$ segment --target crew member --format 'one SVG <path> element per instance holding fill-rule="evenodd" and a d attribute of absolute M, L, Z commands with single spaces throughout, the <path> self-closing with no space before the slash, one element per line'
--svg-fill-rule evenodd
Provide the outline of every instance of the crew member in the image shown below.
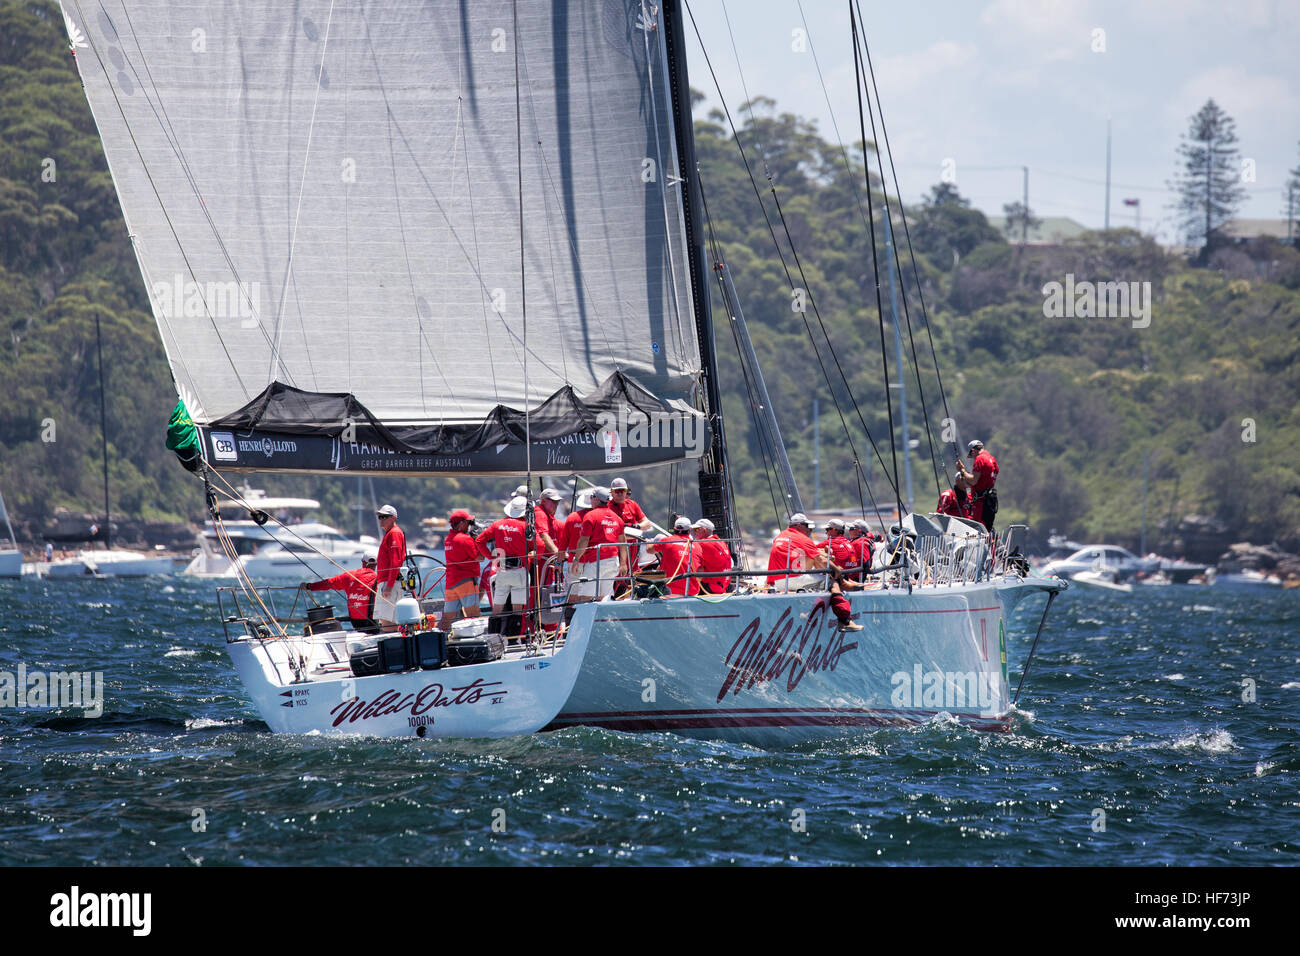
<path fill-rule="evenodd" d="M 700 567 L 700 549 L 695 546 L 690 534 L 692 523 L 688 517 L 678 517 L 674 523 L 673 533 L 658 539 L 646 549 L 660 555 L 660 568 L 666 577 L 668 594 L 680 596 L 694 596 L 700 592 L 699 578 L 683 576 L 696 573 Z"/>
<path fill-rule="evenodd" d="M 475 539 L 467 532 L 475 517 L 463 509 L 456 509 L 448 516 L 449 530 L 444 543 L 445 576 L 444 581 L 444 607 L 440 622 L 440 629 L 450 632 L 452 624 L 461 617 L 462 611 L 465 617 L 478 617 L 480 613 L 478 594 L 478 581 L 480 574 L 480 553 Z"/>
<path fill-rule="evenodd" d="M 968 491 L 968 482 L 963 472 L 959 471 L 954 476 L 952 487 L 941 493 L 936 508 L 936 513 L 964 518 L 971 518 L 971 500 Z"/>
<path fill-rule="evenodd" d="M 524 563 L 526 555 L 526 525 L 522 518 L 528 506 L 526 497 L 515 497 L 504 508 L 504 517 L 495 521 L 476 536 L 475 541 L 479 554 L 488 559 L 497 569 L 493 581 L 491 604 L 493 617 L 488 629 L 511 636 L 518 636 L 523 619 L 513 614 L 506 627 L 502 628 L 502 615 L 508 601 L 517 615 L 526 607 L 527 573 Z"/>
<path fill-rule="evenodd" d="M 393 506 L 385 504 L 376 513 L 383 536 L 378 552 L 376 572 L 376 590 L 373 617 L 382 625 L 384 630 L 396 630 L 395 617 L 395 603 L 401 598 L 401 571 L 406 559 L 406 546 L 404 533 L 397 523 L 397 512 Z"/>
<path fill-rule="evenodd" d="M 775 536 L 771 549 L 766 583 L 769 588 L 779 585 L 781 590 L 792 590 L 813 585 L 816 581 L 816 577 L 800 573 L 810 564 L 814 569 L 827 567 L 827 556 L 809 536 L 814 526 L 801 512 L 791 516 L 787 529 Z M 788 572 L 782 574 L 770 573 L 778 571 Z"/>
<path fill-rule="evenodd" d="M 608 508 L 624 521 L 625 526 L 631 526 L 645 530 L 651 527 L 651 523 L 637 502 L 631 498 L 627 482 L 622 478 L 615 478 L 611 484 L 611 499 Z"/>
<path fill-rule="evenodd" d="M 580 530 L 583 517 L 592 508 L 592 501 L 589 491 L 584 491 L 577 496 L 574 509 L 566 517 L 561 526 L 557 543 L 561 551 L 565 552 L 564 561 L 572 562 L 576 556 L 574 548 L 580 535 Z"/>
<path fill-rule="evenodd" d="M 870 568 L 872 557 L 872 539 L 866 519 L 856 519 L 847 529 L 847 536 L 852 548 L 851 569 L 847 575 L 849 580 L 862 582 L 866 580 L 866 573 Z"/>
<path fill-rule="evenodd" d="M 573 548 L 576 556 L 572 579 L 591 579 L 576 583 L 570 593 L 571 604 L 602 599 L 611 595 L 617 578 L 627 574 L 626 548 L 619 545 L 624 541 L 624 521 L 608 507 L 611 496 L 610 490 L 602 487 L 589 489 L 593 506 L 583 517 L 578 539 Z"/>
<path fill-rule="evenodd" d="M 304 584 L 304 589 L 312 591 L 335 590 L 343 592 L 347 598 L 349 618 L 354 630 L 360 633 L 371 634 L 378 633 L 381 629 L 372 617 L 376 588 L 376 557 L 365 556 L 360 569 L 346 571 L 331 578 Z"/>
<path fill-rule="evenodd" d="M 827 538 L 818 543 L 819 548 L 826 552 L 831 561 L 842 569 L 854 565 L 854 549 L 849 540 L 845 535 L 845 524 L 840 518 L 830 518 L 826 525 Z"/>
<path fill-rule="evenodd" d="M 845 589 L 851 590 L 860 589 L 864 586 L 859 582 L 853 581 L 838 568 L 833 568 L 830 577 L 830 606 L 838 621 L 838 629 L 845 632 L 862 631 L 863 626 L 851 620 L 851 607 L 848 601 L 841 592 Z"/>
<path fill-rule="evenodd" d="M 713 523 L 708 518 L 701 518 L 690 526 L 699 554 L 700 571 L 716 573 L 730 572 L 733 568 L 732 557 L 726 543 L 717 537 Z M 732 579 L 720 576 L 700 578 L 701 590 L 710 593 L 719 594 L 730 590 Z"/>
<path fill-rule="evenodd" d="M 973 459 L 973 473 L 968 471 L 960 460 L 956 463 L 968 482 L 972 508 L 972 517 L 992 532 L 995 518 L 998 508 L 998 500 L 995 485 L 999 470 L 997 461 L 984 447 L 982 441 L 974 440 L 968 443 L 968 457 Z"/>

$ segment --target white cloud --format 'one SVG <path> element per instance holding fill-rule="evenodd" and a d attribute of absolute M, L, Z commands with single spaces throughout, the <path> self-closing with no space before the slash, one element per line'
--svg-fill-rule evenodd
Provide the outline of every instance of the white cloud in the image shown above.
<path fill-rule="evenodd" d="M 1255 74 L 1240 66 L 1221 66 L 1200 72 L 1185 80 L 1167 107 L 1170 118 L 1185 124 L 1190 116 L 1211 98 L 1237 121 L 1239 137 L 1242 123 L 1296 115 L 1300 108 L 1296 93 L 1287 80 L 1275 75 Z"/>

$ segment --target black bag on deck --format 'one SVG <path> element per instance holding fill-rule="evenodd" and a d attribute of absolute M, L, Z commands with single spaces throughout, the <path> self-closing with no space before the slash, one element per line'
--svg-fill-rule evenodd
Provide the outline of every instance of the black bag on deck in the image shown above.
<path fill-rule="evenodd" d="M 356 677 L 372 676 L 382 673 L 380 666 L 380 651 L 378 645 L 355 651 L 350 656 L 350 664 L 352 672 Z"/>
<path fill-rule="evenodd" d="M 418 632 L 412 639 L 414 657 L 412 663 L 422 669 L 437 669 L 442 667 L 446 661 L 446 633 L 440 630 Z"/>
<path fill-rule="evenodd" d="M 504 653 L 505 641 L 499 634 L 487 634 L 479 637 L 463 639 L 447 643 L 446 647 L 447 665 L 452 666 L 489 662 L 501 659 Z"/>
<path fill-rule="evenodd" d="M 379 660 L 381 673 L 395 673 L 411 669 L 415 666 L 411 660 L 410 641 L 407 637 L 399 635 L 391 637 L 382 638 L 379 642 Z"/>

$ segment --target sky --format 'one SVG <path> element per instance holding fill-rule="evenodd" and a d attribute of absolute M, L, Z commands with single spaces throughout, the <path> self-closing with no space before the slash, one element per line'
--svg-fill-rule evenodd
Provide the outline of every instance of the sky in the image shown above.
<path fill-rule="evenodd" d="M 1002 215 L 1002 204 L 1021 199 L 1024 165 L 1029 167 L 1029 205 L 1037 216 L 1067 216 L 1093 229 L 1104 226 L 1107 121 L 1112 122 L 1110 226 L 1136 226 L 1135 210 L 1122 200 L 1139 198 L 1142 231 L 1170 244 L 1176 241 L 1170 181 L 1179 167 L 1177 148 L 1193 114 L 1211 97 L 1235 120 L 1241 158 L 1254 162 L 1243 170 L 1248 198 L 1237 215 L 1246 218 L 1283 218 L 1283 184 L 1300 159 L 1300 0 L 916 0 L 900 3 L 859 0 L 904 200 L 916 203 L 951 168 L 958 190 L 988 215 Z M 773 97 L 779 110 L 814 119 L 826 139 L 859 140 L 848 0 L 688 0 L 732 115 L 748 95 Z M 688 19 L 690 85 L 709 96 L 703 110 L 718 105 L 718 95 Z"/>

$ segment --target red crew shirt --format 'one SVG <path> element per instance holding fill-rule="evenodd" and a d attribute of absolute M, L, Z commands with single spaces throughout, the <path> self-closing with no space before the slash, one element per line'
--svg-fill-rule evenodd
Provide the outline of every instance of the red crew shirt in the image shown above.
<path fill-rule="evenodd" d="M 854 551 L 852 543 L 843 535 L 837 535 L 817 544 L 821 550 L 827 550 L 832 561 L 841 568 L 847 567 L 853 563 Z"/>
<path fill-rule="evenodd" d="M 936 513 L 941 514 L 960 517 L 969 517 L 971 502 L 969 494 L 964 501 L 959 499 L 954 489 L 947 489 L 941 493 L 936 509 Z"/>
<path fill-rule="evenodd" d="M 620 541 L 625 525 L 622 519 L 607 507 L 592 507 L 582 519 L 579 537 L 586 536 L 588 540 L 588 548 L 576 559 L 580 563 L 587 563 L 619 556 L 619 548 L 612 546 Z"/>
<path fill-rule="evenodd" d="M 404 532 L 395 523 L 385 535 L 378 551 L 376 572 L 378 584 L 387 588 L 398 581 L 401 568 L 407 558 Z"/>
<path fill-rule="evenodd" d="M 502 518 L 494 522 L 481 532 L 475 539 L 479 554 L 494 561 L 499 557 L 522 558 L 526 551 L 526 525 L 522 519 Z"/>
<path fill-rule="evenodd" d="M 347 599 L 349 617 L 359 619 L 369 619 L 371 615 L 371 602 L 375 589 L 377 575 L 374 570 L 366 568 L 347 571 L 328 579 L 307 584 L 307 589 L 312 591 L 337 590 L 344 592 Z"/>
<path fill-rule="evenodd" d="M 986 450 L 981 450 L 974 460 L 972 471 L 976 479 L 973 490 L 977 494 L 981 494 L 993 487 L 999 471 L 996 459 Z"/>
<path fill-rule="evenodd" d="M 570 512 L 560 527 L 559 536 L 555 543 L 560 550 L 566 552 L 571 552 L 581 535 L 581 526 L 583 518 L 590 509 L 582 509 Z M 573 560 L 573 554 L 568 554 L 566 560 Z"/>
<path fill-rule="evenodd" d="M 655 551 L 660 557 L 660 568 L 669 579 L 667 586 L 669 593 L 675 595 L 697 595 L 700 590 L 698 578 L 675 578 L 678 576 L 698 571 L 701 549 L 693 543 L 689 537 L 679 534 L 674 534 L 654 544 Z"/>
<path fill-rule="evenodd" d="M 626 496 L 620 506 L 615 500 L 611 499 L 608 508 L 623 520 L 626 526 L 638 526 L 645 518 L 645 514 L 639 505 L 630 496 Z"/>
<path fill-rule="evenodd" d="M 467 581 L 476 581 L 480 573 L 480 555 L 475 539 L 465 532 L 451 531 L 445 541 L 444 551 L 446 570 L 444 587 L 449 590 L 458 586 Z"/>
<path fill-rule="evenodd" d="M 792 574 L 769 574 L 767 581 L 768 586 L 772 586 L 779 580 L 802 572 L 805 566 L 813 564 L 808 558 L 813 558 L 820 554 L 820 549 L 816 543 L 804 533 L 793 528 L 788 528 L 777 535 L 773 543 L 769 559 L 769 572 L 790 570 Z"/>
<path fill-rule="evenodd" d="M 694 542 L 699 555 L 699 570 L 705 572 L 726 572 L 732 570 L 732 560 L 726 544 L 714 534 Z M 728 586 L 729 578 L 699 578 L 702 590 L 711 593 L 723 593 Z"/>

